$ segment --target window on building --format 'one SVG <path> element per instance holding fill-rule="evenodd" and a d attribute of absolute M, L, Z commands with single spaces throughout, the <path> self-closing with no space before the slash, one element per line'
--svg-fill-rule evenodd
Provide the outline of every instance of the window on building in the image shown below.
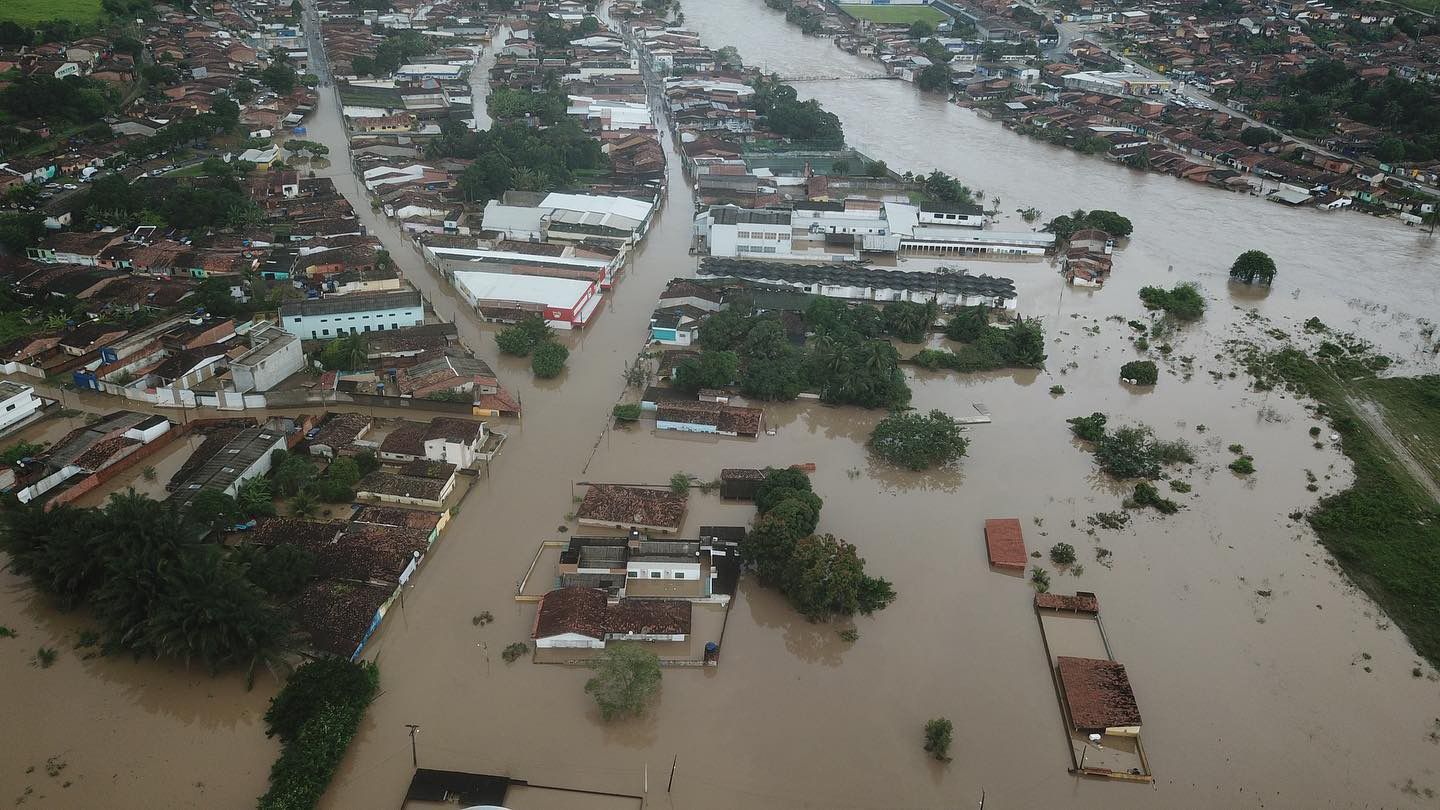
<path fill-rule="evenodd" d="M 322 335 L 325 336 L 329 336 L 330 332 L 329 329 L 323 329 L 322 331 Z"/>
<path fill-rule="evenodd" d="M 650 577 L 653 578 L 658 579 L 662 577 L 662 573 L 658 571 L 650 571 Z"/>
<path fill-rule="evenodd" d="M 684 579 L 684 575 L 683 572 L 674 572 L 673 577 L 676 579 Z"/>
<path fill-rule="evenodd" d="M 627 572 L 628 578 L 638 578 L 640 572 L 631 570 Z"/>

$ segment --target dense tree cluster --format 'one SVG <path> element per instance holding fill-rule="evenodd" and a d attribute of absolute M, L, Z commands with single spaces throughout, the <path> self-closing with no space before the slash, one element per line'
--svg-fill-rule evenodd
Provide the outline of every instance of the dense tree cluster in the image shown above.
<path fill-rule="evenodd" d="M 518 356 L 530 356 L 532 371 L 538 378 L 551 378 L 558 376 L 563 370 L 570 351 L 555 340 L 554 332 L 540 315 L 529 315 L 498 333 L 496 337 L 497 346 L 503 353 Z"/>
<path fill-rule="evenodd" d="M 61 79 L 39 73 L 16 79 L 0 92 L 0 110 L 17 119 L 39 118 L 77 123 L 93 122 L 114 111 L 119 101 L 119 92 L 107 83 L 85 77 L 74 76 Z"/>
<path fill-rule="evenodd" d="M 584 690 L 594 698 L 604 720 L 643 714 L 658 690 L 663 676 L 657 655 L 640 644 L 609 644 L 596 662 L 596 674 L 586 682 Z"/>
<path fill-rule="evenodd" d="M 753 570 L 763 584 L 780 589 L 798 611 L 813 621 L 860 613 L 868 615 L 887 606 L 897 597 L 893 587 L 886 579 L 868 576 L 855 547 L 828 534 L 814 535 L 823 501 L 813 493 L 808 475 L 793 469 L 769 470 L 755 497 L 759 517 L 741 545 L 745 565 Z"/>
<path fill-rule="evenodd" d="M 978 306 L 958 309 L 947 322 L 945 331 L 947 338 L 965 344 L 953 351 L 930 349 L 921 350 L 912 359 L 916 364 L 929 369 L 948 369 L 967 373 L 1005 368 L 1043 368 L 1046 361 L 1043 328 L 1039 319 L 1027 319 L 1003 328 L 989 324 L 988 307 Z"/>
<path fill-rule="evenodd" d="M 867 443 L 872 453 L 890 463 L 916 471 L 949 464 L 964 456 L 968 445 L 958 421 L 939 410 L 931 410 L 927 415 L 916 412 L 894 412 L 876 425 Z"/>
<path fill-rule="evenodd" d="M 101 224 L 132 226 L 139 223 L 164 224 L 187 231 L 216 227 L 242 227 L 260 222 L 264 214 L 240 184 L 235 168 L 213 157 L 204 166 L 216 174 L 174 182 L 131 181 L 118 173 L 104 174 L 90 186 L 83 208 L 89 221 Z"/>
<path fill-rule="evenodd" d="M 271 769 L 269 790 L 258 801 L 259 810 L 301 810 L 317 806 L 378 689 L 380 672 L 374 663 L 328 658 L 311 661 L 295 671 L 279 694 L 273 699 L 265 717 L 267 736 L 278 736 L 282 745 L 281 754 Z"/>
<path fill-rule="evenodd" d="M 508 190 L 546 191 L 571 184 L 576 172 L 597 170 L 605 166 L 607 161 L 597 141 L 589 136 L 575 121 L 568 120 L 542 129 L 531 128 L 520 122 L 497 125 L 487 130 L 471 131 L 461 122 L 451 119 L 442 124 L 442 135 L 427 145 L 427 153 L 431 158 L 454 157 L 475 160 L 460 176 L 457 184 L 469 202 L 483 202 L 497 198 Z"/>
<path fill-rule="evenodd" d="M 795 88 L 774 77 L 757 79 L 754 84 L 755 93 L 753 102 L 758 113 L 763 116 L 767 127 L 778 135 L 814 147 L 836 149 L 844 145 L 843 127 L 835 114 L 825 110 L 814 100 L 799 102 Z"/>
<path fill-rule="evenodd" d="M 496 87 L 487 98 L 487 109 L 492 119 L 503 122 L 526 118 L 533 118 L 545 125 L 556 124 L 565 120 L 568 103 L 566 94 L 559 91 L 533 92 L 526 90 L 516 90 L 504 87 Z"/>
<path fill-rule="evenodd" d="M 1121 379 L 1139 385 L 1155 385 L 1158 380 L 1158 369 L 1155 363 L 1149 360 L 1135 360 L 1123 364 L 1119 373 Z"/>
<path fill-rule="evenodd" d="M 791 400 L 804 390 L 817 391 L 824 402 L 872 407 L 899 407 L 908 402 L 910 393 L 899 365 L 898 351 L 880 336 L 885 332 L 881 310 L 865 305 L 852 307 L 832 299 L 816 298 L 805 311 L 806 326 L 816 334 L 816 340 L 807 348 L 790 341 L 781 318 L 772 314 L 755 315 L 738 303 L 710 317 L 701 327 L 700 344 L 709 351 L 733 351 L 739 358 L 738 384 L 743 395 L 765 400 Z"/>
<path fill-rule="evenodd" d="M 1060 215 L 1053 219 L 1045 226 L 1044 230 L 1055 234 L 1060 241 L 1068 240 L 1075 232 L 1084 229 L 1099 229 L 1118 239 L 1130 236 L 1133 231 L 1133 225 L 1129 219 L 1112 211 L 1100 210 L 1085 211 L 1081 208 L 1067 215 Z"/>
<path fill-rule="evenodd" d="M 1270 256 L 1261 250 L 1249 250 L 1240 254 L 1232 264 L 1229 273 L 1231 279 L 1246 283 L 1261 283 L 1267 285 L 1271 284 L 1277 272 L 1276 264 Z"/>
<path fill-rule="evenodd" d="M 1085 417 L 1067 419 L 1075 436 L 1090 443 L 1097 463 L 1103 471 L 1118 479 L 1157 479 L 1164 465 L 1194 463 L 1195 459 L 1192 448 L 1182 440 L 1164 441 L 1155 439 L 1151 430 L 1142 426 L 1127 426 L 1111 431 L 1106 428 L 1106 415 L 1097 412 Z"/>
<path fill-rule="evenodd" d="M 204 541 L 215 520 L 206 502 L 182 510 L 172 502 L 157 502 L 132 491 L 112 496 L 105 508 L 79 508 L 63 505 L 48 509 L 39 501 L 27 505 L 9 498 L 0 514 L 0 547 L 9 555 L 11 567 L 67 607 L 87 605 L 98 619 L 107 648 L 201 663 L 212 670 L 278 662 L 291 643 L 289 624 L 272 594 L 251 578 L 251 570 L 224 546 Z"/>
<path fill-rule="evenodd" d="M 1422 81 L 1407 81 L 1392 74 L 1379 82 L 1364 81 L 1354 69 L 1339 60 L 1319 60 L 1299 74 L 1284 78 L 1280 100 L 1263 104 L 1262 108 L 1276 115 L 1282 126 L 1301 132 L 1325 132 L 1338 114 L 1394 132 L 1388 156 L 1391 160 L 1428 161 L 1440 156 L 1440 96 L 1432 85 Z"/>
<path fill-rule="evenodd" d="M 1183 321 L 1193 321 L 1203 316 L 1206 306 L 1206 302 L 1197 285 L 1192 282 L 1185 282 L 1176 285 L 1169 290 L 1154 286 L 1142 287 L 1139 291 L 1139 296 L 1146 309 L 1163 310 L 1166 314 Z"/>

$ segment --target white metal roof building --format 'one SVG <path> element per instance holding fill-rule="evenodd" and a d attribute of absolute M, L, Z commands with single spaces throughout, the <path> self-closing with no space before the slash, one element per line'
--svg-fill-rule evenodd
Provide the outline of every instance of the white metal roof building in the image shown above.
<path fill-rule="evenodd" d="M 462 75 L 464 70 L 462 66 L 446 64 L 409 64 L 400 66 L 395 72 L 395 76 L 403 78 L 433 78 L 442 80 L 449 79 L 459 79 Z"/>
<path fill-rule="evenodd" d="M 596 227 L 609 228 L 634 233 L 637 239 L 645 233 L 653 207 L 651 202 L 622 197 L 561 193 L 555 192 L 546 195 L 539 207 L 547 212 L 549 221 Z"/>
<path fill-rule="evenodd" d="M 533 275 L 471 271 L 457 271 L 453 273 L 454 285 L 474 308 L 510 311 L 526 311 L 541 314 L 553 328 L 567 329 L 583 326 L 597 309 L 602 296 L 598 281 Z"/>

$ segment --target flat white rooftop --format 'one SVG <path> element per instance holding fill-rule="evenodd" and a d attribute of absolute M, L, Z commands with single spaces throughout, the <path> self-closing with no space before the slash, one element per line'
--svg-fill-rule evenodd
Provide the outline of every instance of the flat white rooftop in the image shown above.
<path fill-rule="evenodd" d="M 462 271 L 455 271 L 454 278 L 457 286 L 475 301 L 511 301 L 538 304 L 552 308 L 573 309 L 590 288 L 593 282 L 583 280 L 514 274 Z"/>

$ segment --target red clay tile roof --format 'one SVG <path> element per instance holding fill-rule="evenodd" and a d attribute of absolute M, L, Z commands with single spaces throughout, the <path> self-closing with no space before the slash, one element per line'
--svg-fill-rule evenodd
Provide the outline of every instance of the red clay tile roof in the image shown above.
<path fill-rule="evenodd" d="M 441 513 L 419 510 L 377 505 L 365 505 L 352 518 L 352 522 L 419 529 L 432 530 L 439 524 Z"/>
<path fill-rule="evenodd" d="M 1026 554 L 1020 521 L 1013 518 L 1005 519 L 987 519 L 985 525 L 985 534 L 989 561 L 992 566 L 1024 570 L 1027 564 Z"/>
<path fill-rule="evenodd" d="M 644 599 L 622 599 L 610 609 L 607 631 L 611 633 L 662 635 L 689 634 L 692 626 L 692 603 L 686 600 Z"/>
<path fill-rule="evenodd" d="M 370 417 L 356 413 L 341 413 L 333 416 L 324 423 L 311 441 L 311 446 L 322 445 L 334 449 L 338 449 L 350 445 L 369 428 L 371 421 Z"/>
<path fill-rule="evenodd" d="M 1107 728 L 1141 725 L 1141 717 L 1124 666 L 1117 662 L 1100 659 L 1073 658 L 1061 656 L 1057 660 L 1061 683 L 1073 726 L 1076 730 L 1084 732 L 1100 732 Z"/>
<path fill-rule="evenodd" d="M 531 638 L 544 638 L 570 633 L 578 634 L 599 640 L 604 638 L 608 607 L 606 593 L 599 589 L 579 587 L 568 587 L 551 591 L 542 597 Z"/>
<path fill-rule="evenodd" d="M 425 425 L 407 422 L 391 431 L 380 444 L 380 452 L 402 455 L 408 455 L 420 457 L 424 455 L 423 443 L 425 432 Z"/>
<path fill-rule="evenodd" d="M 1035 608 L 1090 614 L 1098 614 L 1098 600 L 1094 593 L 1080 592 L 1075 595 L 1067 595 L 1051 593 L 1036 593 L 1034 600 Z"/>
<path fill-rule="evenodd" d="M 748 480 L 761 481 L 765 479 L 766 475 L 765 471 L 761 469 L 745 468 L 723 468 L 720 475 L 721 480 Z"/>
<path fill-rule="evenodd" d="M 727 405 L 722 408 L 720 412 L 717 429 L 721 432 L 747 436 L 755 436 L 759 433 L 763 420 L 763 409 Z"/>
<path fill-rule="evenodd" d="M 403 464 L 400 469 L 400 473 L 405 476 L 437 480 L 442 482 L 447 481 L 453 477 L 457 468 L 454 464 L 426 459 L 418 459 Z"/>
<path fill-rule="evenodd" d="M 685 401 L 667 401 L 659 404 L 657 408 L 657 419 L 661 421 L 714 426 L 719 423 L 722 405 L 715 402 Z"/>
<path fill-rule="evenodd" d="M 330 580 L 320 580 L 310 584 L 295 597 L 290 606 L 299 628 L 309 636 L 314 648 L 347 658 L 354 654 L 369 628 L 379 607 L 394 594 L 394 587 L 335 582 Z"/>
<path fill-rule="evenodd" d="M 664 490 L 605 484 L 595 484 L 590 486 L 576 514 L 579 519 L 618 525 L 661 527 L 677 531 L 683 522 L 688 496 Z"/>
<path fill-rule="evenodd" d="M 440 500 L 448 479 L 425 478 L 391 473 L 381 470 L 377 470 L 368 474 L 357 483 L 355 489 L 358 494 L 387 495 L 397 497 L 405 497 L 435 501 Z"/>
<path fill-rule="evenodd" d="M 692 604 L 687 600 L 623 599 L 613 606 L 609 604 L 604 589 L 570 586 L 551 591 L 542 598 L 531 638 L 544 638 L 571 633 L 602 640 L 609 634 L 664 635 L 689 634 L 692 626 Z"/>
<path fill-rule="evenodd" d="M 81 469 L 94 471 L 102 467 L 128 446 L 142 444 L 143 442 L 122 436 L 117 436 L 98 441 L 74 460 L 73 464 Z"/>

